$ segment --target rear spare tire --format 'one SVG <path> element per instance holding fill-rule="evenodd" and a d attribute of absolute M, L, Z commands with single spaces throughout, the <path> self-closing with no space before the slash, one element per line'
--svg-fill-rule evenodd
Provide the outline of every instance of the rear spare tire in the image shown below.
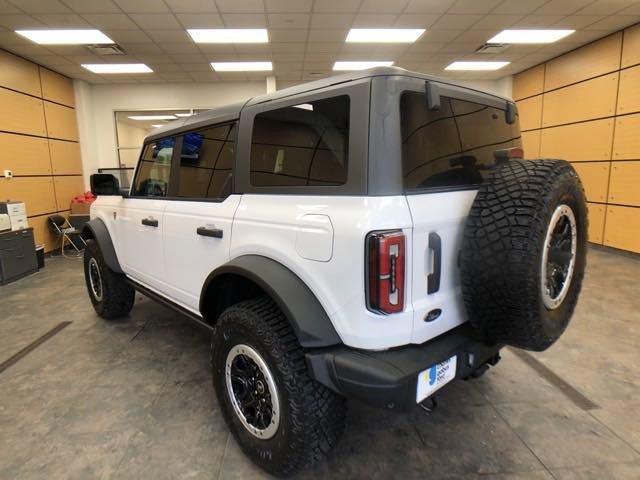
<path fill-rule="evenodd" d="M 461 256 L 462 292 L 471 324 L 479 331 L 487 342 L 506 344 L 530 350 L 541 351 L 553 344 L 565 330 L 573 313 L 580 292 L 586 261 L 587 211 L 583 187 L 573 167 L 566 160 L 512 160 L 498 165 L 480 189 L 473 204 L 465 227 Z"/>

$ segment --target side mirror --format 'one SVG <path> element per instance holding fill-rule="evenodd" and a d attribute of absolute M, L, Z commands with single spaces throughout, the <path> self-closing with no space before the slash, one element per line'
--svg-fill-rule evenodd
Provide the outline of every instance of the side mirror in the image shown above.
<path fill-rule="evenodd" d="M 95 196 L 108 195 L 121 195 L 118 178 L 111 174 L 94 174 L 90 176 L 90 183 L 91 191 Z"/>

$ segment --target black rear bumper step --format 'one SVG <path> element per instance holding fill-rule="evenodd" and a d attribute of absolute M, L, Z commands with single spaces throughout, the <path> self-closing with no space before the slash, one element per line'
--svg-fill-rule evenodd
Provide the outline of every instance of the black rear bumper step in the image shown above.
<path fill-rule="evenodd" d="M 502 345 L 488 345 L 479 340 L 469 323 L 465 323 L 421 345 L 410 345 L 380 352 L 353 349 L 343 346 L 308 352 L 306 357 L 315 379 L 329 388 L 346 396 L 377 407 L 401 410 L 407 410 L 416 404 L 417 377 L 420 372 L 455 355 L 457 359 L 455 379 L 462 379 L 470 377 L 474 371 L 487 363 L 495 364 Z"/>

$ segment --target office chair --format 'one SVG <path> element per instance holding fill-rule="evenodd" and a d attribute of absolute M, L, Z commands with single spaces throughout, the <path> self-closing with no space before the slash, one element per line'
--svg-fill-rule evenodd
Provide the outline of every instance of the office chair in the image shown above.
<path fill-rule="evenodd" d="M 61 215 L 56 214 L 48 217 L 50 229 L 57 236 L 61 239 L 61 255 L 66 258 L 80 258 L 83 254 L 86 243 L 82 237 L 81 232 L 72 226 L 67 219 Z M 64 250 L 65 244 L 69 244 L 75 249 L 76 253 L 70 256 L 66 255 Z M 83 248 L 77 248 L 80 244 Z M 78 245 L 75 242 L 79 240 Z"/>

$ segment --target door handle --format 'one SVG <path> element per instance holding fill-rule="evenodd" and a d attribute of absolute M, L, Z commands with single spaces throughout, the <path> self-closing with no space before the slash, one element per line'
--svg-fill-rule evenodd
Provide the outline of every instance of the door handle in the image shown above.
<path fill-rule="evenodd" d="M 151 218 L 144 218 L 141 220 L 141 224 L 146 226 L 157 227 L 159 226 L 159 224 L 158 220 Z"/>
<path fill-rule="evenodd" d="M 441 238 L 436 232 L 430 232 L 429 235 L 428 246 L 429 250 L 433 251 L 433 272 L 427 275 L 427 293 L 430 294 L 437 292 L 440 288 L 441 270 L 441 257 L 442 251 Z"/>
<path fill-rule="evenodd" d="M 223 238 L 223 230 L 221 229 L 202 227 L 198 227 L 196 231 L 198 235 L 199 235 L 207 237 L 219 238 Z"/>

